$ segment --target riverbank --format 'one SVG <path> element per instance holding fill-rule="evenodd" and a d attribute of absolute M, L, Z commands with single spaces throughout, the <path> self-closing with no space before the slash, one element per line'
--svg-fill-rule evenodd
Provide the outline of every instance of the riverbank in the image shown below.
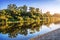
<path fill-rule="evenodd" d="M 58 29 L 57 29 L 53 31 L 47 33 L 40 36 L 40 35 L 34 38 L 29 39 L 32 40 L 60 40 L 60 28 Z"/>

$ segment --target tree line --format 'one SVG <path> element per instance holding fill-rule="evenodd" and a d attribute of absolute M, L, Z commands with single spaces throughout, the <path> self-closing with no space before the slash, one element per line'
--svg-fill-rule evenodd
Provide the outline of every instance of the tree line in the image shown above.
<path fill-rule="evenodd" d="M 29 9 L 28 11 L 28 7 L 25 5 L 18 7 L 14 4 L 9 4 L 7 7 L 7 9 L 4 9 L 0 10 L 0 21 L 1 23 L 3 19 L 4 23 L 5 21 L 7 22 L 11 22 L 15 23 L 13 22 L 17 23 L 15 22 L 25 23 L 29 25 L 29 24 L 34 23 L 40 24 L 40 22 L 44 20 L 48 20 L 49 19 L 45 17 L 51 17 L 51 16 L 50 12 L 47 12 L 43 14 L 41 10 L 39 8 L 29 7 Z"/>

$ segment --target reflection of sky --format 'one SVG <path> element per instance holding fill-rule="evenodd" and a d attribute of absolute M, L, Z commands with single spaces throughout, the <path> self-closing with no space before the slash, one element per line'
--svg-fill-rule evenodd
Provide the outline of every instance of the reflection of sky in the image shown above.
<path fill-rule="evenodd" d="M 9 38 L 7 34 L 0 34 L 0 39 L 5 40 L 25 40 L 29 39 L 33 37 L 37 37 L 35 36 L 40 35 L 48 32 L 56 29 L 60 28 L 60 24 L 56 24 L 55 26 L 55 24 L 51 24 L 48 29 L 48 27 L 47 26 L 43 25 L 42 27 L 43 28 L 39 30 L 41 31 L 31 34 L 29 34 L 26 36 L 19 34 L 18 34 L 16 38 Z"/>
<path fill-rule="evenodd" d="M 0 9 L 8 8 L 7 7 L 7 5 L 10 4 L 16 4 L 18 6 L 26 5 L 29 6 L 37 7 L 43 9 L 43 12 L 46 12 L 47 10 L 51 12 L 51 14 L 55 12 L 60 12 L 60 1 L 58 0 L 0 0 Z"/>

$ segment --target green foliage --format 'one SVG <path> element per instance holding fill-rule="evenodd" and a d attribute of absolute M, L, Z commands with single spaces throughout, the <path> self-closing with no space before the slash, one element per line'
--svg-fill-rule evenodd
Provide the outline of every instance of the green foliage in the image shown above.
<path fill-rule="evenodd" d="M 39 24 L 41 19 L 42 21 L 43 19 L 43 17 L 41 11 L 39 11 L 39 8 L 29 7 L 29 11 L 27 11 L 27 6 L 26 5 L 18 7 L 14 4 L 9 4 L 11 5 L 8 5 L 7 9 L 0 10 L 1 11 L 0 14 L 5 14 L 3 15 L 6 16 L 5 18 L 7 22 L 19 22 L 17 21 L 21 22 L 21 20 L 24 24 L 26 21 L 28 25 L 32 23 L 34 23 L 34 22 Z M 0 16 L 3 17 L 2 15 Z"/>

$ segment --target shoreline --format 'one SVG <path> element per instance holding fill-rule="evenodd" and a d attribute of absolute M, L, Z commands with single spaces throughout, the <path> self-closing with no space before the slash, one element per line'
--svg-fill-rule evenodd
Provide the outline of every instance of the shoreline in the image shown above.
<path fill-rule="evenodd" d="M 36 36 L 36 37 L 29 39 L 32 40 L 51 40 L 56 39 L 60 40 L 60 28 L 57 29 L 44 34 Z M 58 38 L 57 39 L 57 37 L 58 37 Z"/>

